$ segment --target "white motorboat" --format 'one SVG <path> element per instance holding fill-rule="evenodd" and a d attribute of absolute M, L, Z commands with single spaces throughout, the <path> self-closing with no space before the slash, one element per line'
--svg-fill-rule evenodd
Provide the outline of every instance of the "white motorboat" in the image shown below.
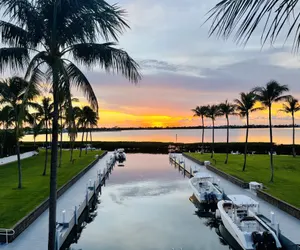
<path fill-rule="evenodd" d="M 119 148 L 121 149 L 117 149 L 115 152 L 115 155 L 116 159 L 119 163 L 124 162 L 126 159 L 126 155 L 123 148 Z"/>
<path fill-rule="evenodd" d="M 227 230 L 241 247 L 245 250 L 270 250 L 281 249 L 281 245 L 275 232 L 271 229 L 269 225 L 265 222 L 258 216 L 259 208 L 259 203 L 247 196 L 243 195 L 227 195 L 229 200 L 225 200 L 219 201 L 217 205 L 218 209 L 216 213 L 216 217 L 220 216 L 224 226 Z"/>
<path fill-rule="evenodd" d="M 193 190 L 193 192 L 195 196 L 199 202 L 201 207 L 206 211 L 210 211 L 208 210 L 214 211 L 216 210 L 218 201 L 224 199 L 224 193 L 223 191 L 215 181 L 213 177 L 208 173 L 204 172 L 197 172 L 190 180 L 189 178 L 189 183 Z"/>

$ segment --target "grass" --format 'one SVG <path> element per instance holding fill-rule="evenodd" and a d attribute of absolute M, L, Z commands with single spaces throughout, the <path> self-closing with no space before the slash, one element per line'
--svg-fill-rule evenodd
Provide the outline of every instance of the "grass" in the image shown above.
<path fill-rule="evenodd" d="M 224 164 L 226 154 L 215 154 L 214 158 L 216 161 L 216 165 L 210 157 L 210 154 L 189 153 L 187 154 L 201 161 L 208 160 L 216 167 L 221 170 L 246 182 L 255 181 L 262 182 L 267 189 L 265 191 L 270 194 L 299 208 L 300 208 L 300 195 L 296 193 L 300 188 L 300 157 L 293 158 L 292 156 L 278 155 L 274 155 L 274 183 L 270 183 L 271 170 L 270 169 L 270 159 L 269 155 L 252 155 L 247 157 L 247 163 L 246 170 L 242 172 L 243 160 L 243 155 L 229 155 L 229 160 L 228 165 Z"/>
<path fill-rule="evenodd" d="M 17 162 L 7 164 L 0 167 L 0 228 L 11 228 L 16 223 L 30 212 L 46 199 L 49 195 L 50 161 L 47 167 L 47 176 L 42 176 L 45 158 L 45 151 L 40 151 L 39 155 L 26 159 L 22 160 L 23 189 L 17 189 L 18 181 Z M 75 164 L 73 164 L 69 161 L 70 155 L 70 151 L 62 151 L 62 164 L 60 168 L 58 168 L 58 178 L 57 183 L 59 189 L 73 177 L 95 160 L 95 155 L 101 155 L 104 151 L 88 151 L 87 156 L 83 150 L 81 159 L 79 156 L 79 151 L 74 151 Z M 49 159 L 50 157 L 50 151 L 49 153 Z"/>

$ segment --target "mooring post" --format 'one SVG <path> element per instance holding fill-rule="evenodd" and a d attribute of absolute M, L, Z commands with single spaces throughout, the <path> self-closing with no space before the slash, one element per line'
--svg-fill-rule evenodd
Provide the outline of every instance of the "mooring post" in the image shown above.
<path fill-rule="evenodd" d="M 64 209 L 62 212 L 62 219 L 63 227 L 65 227 L 66 221 L 65 215 L 66 211 Z"/>
<path fill-rule="evenodd" d="M 77 206 L 75 206 L 74 211 L 74 212 L 75 225 L 78 225 L 78 219 L 77 210 Z"/>
<path fill-rule="evenodd" d="M 192 175 L 192 169 L 190 165 L 190 175 Z"/>
<path fill-rule="evenodd" d="M 96 194 L 96 181 L 94 181 L 94 194 Z"/>
<path fill-rule="evenodd" d="M 89 192 L 87 188 L 86 193 L 86 206 L 88 206 L 89 201 L 88 200 Z"/>
<path fill-rule="evenodd" d="M 56 249 L 59 250 L 60 249 L 59 236 L 59 232 L 57 228 L 56 230 L 56 238 L 55 236 L 56 240 Z"/>

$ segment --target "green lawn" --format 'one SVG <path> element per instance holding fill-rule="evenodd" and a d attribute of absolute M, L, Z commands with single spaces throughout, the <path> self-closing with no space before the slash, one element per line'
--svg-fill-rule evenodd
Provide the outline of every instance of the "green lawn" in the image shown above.
<path fill-rule="evenodd" d="M 245 173 L 242 171 L 243 161 L 243 155 L 229 155 L 229 160 L 228 165 L 224 164 L 225 154 L 215 154 L 214 158 L 216 161 L 215 167 L 246 182 L 255 181 L 262 182 L 267 189 L 265 191 L 276 197 L 289 203 L 299 208 L 300 208 L 300 195 L 297 193 L 300 189 L 300 156 L 295 158 L 291 156 L 279 155 L 274 155 L 274 183 L 269 182 L 271 173 L 270 168 L 270 157 L 267 155 L 252 155 L 247 157 L 247 164 Z M 214 161 L 211 161 L 210 154 L 189 153 L 187 154 L 201 161 L 208 160 L 214 165 Z"/>
<path fill-rule="evenodd" d="M 49 176 L 50 162 L 48 165 L 47 172 L 47 176 L 42 176 L 45 156 L 45 151 L 40 151 L 39 155 L 37 156 L 22 160 L 23 186 L 20 190 L 16 188 L 18 179 L 17 164 L 16 162 L 0 166 L 0 228 L 10 228 L 17 222 L 25 216 L 42 202 L 49 196 Z M 104 151 L 93 151 L 89 151 L 87 156 L 83 150 L 81 159 L 79 156 L 79 151 L 74 151 L 75 164 L 69 163 L 70 151 L 63 151 L 62 162 L 61 168 L 58 168 L 58 188 L 62 186 L 83 169 L 88 166 L 88 164 L 95 160 L 95 155 L 101 155 Z"/>

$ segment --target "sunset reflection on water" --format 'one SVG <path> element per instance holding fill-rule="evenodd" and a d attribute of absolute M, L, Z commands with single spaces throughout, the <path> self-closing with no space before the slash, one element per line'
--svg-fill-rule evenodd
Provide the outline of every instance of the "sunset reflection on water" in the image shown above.
<path fill-rule="evenodd" d="M 166 130 L 133 130 L 115 131 L 93 132 L 93 141 L 135 141 L 146 142 L 144 141 L 153 142 L 176 142 L 177 137 L 177 142 L 184 143 L 193 143 L 201 141 L 201 135 L 202 131 L 199 129 Z M 292 144 L 292 128 L 273 128 L 273 141 L 278 144 Z M 269 129 L 265 128 L 257 129 L 249 129 L 249 142 L 269 142 Z M 230 141 L 235 142 L 245 142 L 245 129 L 230 129 Z M 226 142 L 226 129 L 215 129 L 215 142 Z M 205 141 L 210 143 L 212 131 L 211 129 L 205 129 Z M 27 135 L 22 138 L 23 141 L 33 141 L 33 135 Z M 40 135 L 36 137 L 36 141 L 44 141 L 46 136 Z M 300 138 L 297 138 L 297 134 L 300 128 L 296 128 L 296 143 L 300 145 Z M 63 137 L 63 141 L 69 141 L 68 134 L 64 132 Z M 81 133 L 78 132 L 77 141 L 81 141 Z"/>

